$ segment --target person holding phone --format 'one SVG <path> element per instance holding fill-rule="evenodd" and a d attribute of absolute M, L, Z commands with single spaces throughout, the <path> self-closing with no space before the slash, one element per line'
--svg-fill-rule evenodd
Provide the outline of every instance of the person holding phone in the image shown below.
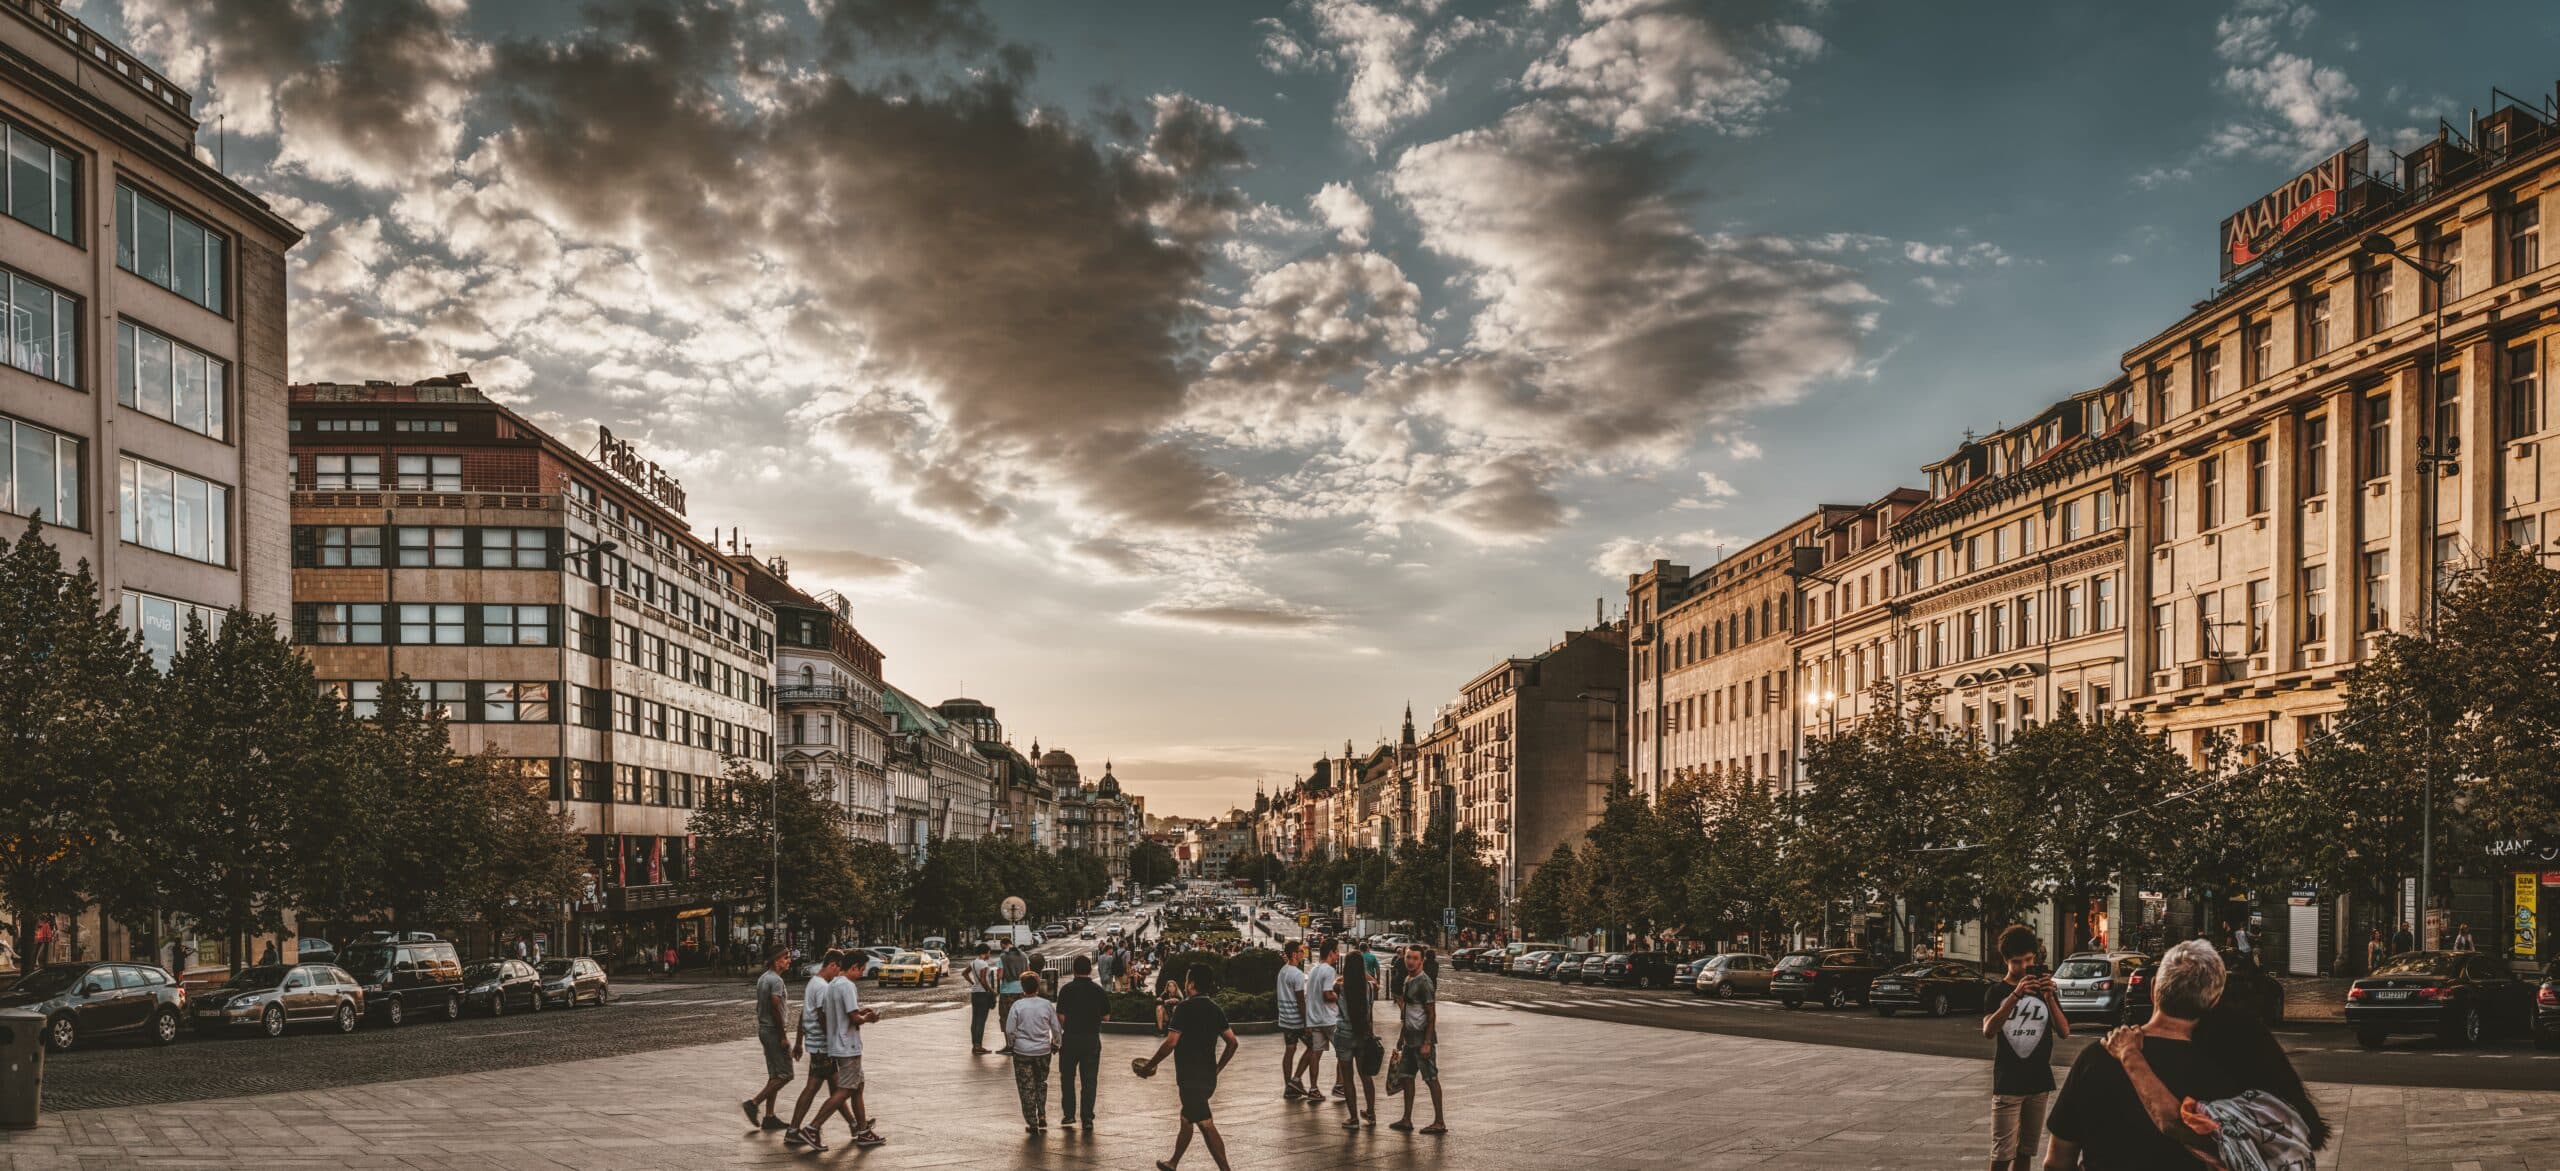
<path fill-rule="evenodd" d="M 1982 1035 L 1994 1039 L 1991 1171 L 2029 1171 L 2038 1156 L 2046 1108 L 2055 1085 L 2050 1061 L 2056 1038 L 2069 1035 L 2069 1024 L 2060 1008 L 2050 972 L 2036 962 L 2041 943 L 2027 926 L 2012 924 L 2001 933 L 1997 945 L 2007 969 L 1993 990 L 2002 994 L 1997 1006 L 1982 1020 Z"/>

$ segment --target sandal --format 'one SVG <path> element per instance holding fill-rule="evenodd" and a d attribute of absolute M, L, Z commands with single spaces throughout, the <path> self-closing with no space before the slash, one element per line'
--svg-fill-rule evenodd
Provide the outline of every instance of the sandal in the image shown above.
<path fill-rule="evenodd" d="M 1424 1135 L 1444 1135 L 1448 1132 L 1444 1124 L 1436 1122 L 1417 1132 Z"/>
<path fill-rule="evenodd" d="M 1163 1160 L 1159 1160 L 1154 1164 L 1158 1171 L 1177 1171 L 1176 1167 L 1171 1163 Z"/>
<path fill-rule="evenodd" d="M 1412 1124 L 1406 1120 L 1399 1120 L 1389 1124 L 1389 1129 L 1400 1132 L 1411 1132 L 1413 1129 Z"/>

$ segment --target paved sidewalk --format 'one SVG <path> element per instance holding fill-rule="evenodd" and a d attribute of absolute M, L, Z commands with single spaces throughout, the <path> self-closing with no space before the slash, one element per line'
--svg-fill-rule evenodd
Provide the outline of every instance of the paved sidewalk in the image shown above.
<path fill-rule="evenodd" d="M 1152 1038 L 1106 1037 L 1101 1124 L 1091 1137 L 1054 1131 L 1035 1140 L 1021 1130 L 1008 1065 L 965 1052 L 965 1013 L 941 1009 L 890 1019 L 866 1030 L 871 1106 L 891 1144 L 874 1151 L 801 1155 L 746 1127 L 734 1104 L 761 1081 L 760 1058 L 749 1040 L 607 1059 L 299 1093 L 48 1115 L 41 1129 L 0 1138 L 0 1168 L 592 1168 L 596 1171 L 745 1166 L 1145 1168 L 1170 1151 L 1175 1103 L 1169 1075 L 1144 1083 L 1126 1073 L 1129 1059 L 1152 1050 Z M 1440 1140 L 1338 1128 L 1336 1111 L 1286 1104 L 1276 1091 L 1277 1040 L 1248 1037 L 1223 1084 L 1216 1109 L 1239 1168 L 1485 1168 L 1493 1171 L 1616 1168 L 1979 1168 L 1988 1130 L 1987 1062 L 1703 1034 L 1455 1005 L 1444 1016 L 1452 1134 Z M 2560 1094 L 2323 1086 L 2318 1093 L 2342 1128 L 2323 1168 L 2560 1171 Z M 1212 1167 L 1196 1148 L 1184 1167 Z"/>

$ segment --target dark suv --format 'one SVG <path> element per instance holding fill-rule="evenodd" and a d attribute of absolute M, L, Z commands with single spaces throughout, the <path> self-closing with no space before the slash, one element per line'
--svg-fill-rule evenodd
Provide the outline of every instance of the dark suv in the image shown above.
<path fill-rule="evenodd" d="M 2220 1003 L 2243 1007 L 2271 1026 L 2283 1024 L 2285 1015 L 2284 986 L 2252 959 L 2229 949 L 2217 949 L 2225 965 L 2226 979 Z M 2119 1016 L 2120 1024 L 2141 1025 L 2152 1016 L 2152 985 L 2157 979 L 2158 959 L 2148 959 L 2138 971 L 2126 980 Z"/>
<path fill-rule="evenodd" d="M 50 965 L 34 969 L 0 993 L 0 1008 L 31 1010 L 45 1015 L 43 1042 L 54 1051 L 68 1050 L 84 1039 L 139 1033 L 162 1045 L 175 1041 L 186 1004 L 186 993 L 165 969 L 145 963 L 95 962 Z"/>
<path fill-rule="evenodd" d="M 341 953 L 339 966 L 352 973 L 363 987 L 365 1008 L 391 1026 L 401 1025 L 412 1012 L 434 1014 L 450 1020 L 461 1017 L 463 1000 L 463 968 L 453 944 L 419 932 L 393 937 L 375 936 L 349 946 Z"/>
<path fill-rule="evenodd" d="M 1870 1004 L 1870 983 L 1887 968 L 1866 951 L 1847 948 L 1792 952 L 1779 960 L 1771 978 L 1770 991 L 1787 1009 L 1794 1009 L 1811 1000 L 1837 1010 L 1852 1004 L 1863 1006 Z"/>
<path fill-rule="evenodd" d="M 1606 959 L 1601 973 L 1604 980 L 1610 985 L 1670 988 L 1676 972 L 1673 958 L 1666 953 L 1654 951 L 1641 951 L 1630 953 L 1612 953 Z"/>

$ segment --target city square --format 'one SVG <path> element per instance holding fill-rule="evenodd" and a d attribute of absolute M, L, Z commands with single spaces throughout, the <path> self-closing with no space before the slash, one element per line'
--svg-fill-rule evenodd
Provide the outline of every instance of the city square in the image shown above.
<path fill-rule="evenodd" d="M 2560 203 L 2560 19 L 2535 4 L 2261 0 L 1958 7 L 1797 0 L 0 0 L 0 1167 L 1252 1166 L 2560 1169 L 2560 460 L 2560 295 L 2539 236 Z"/>

